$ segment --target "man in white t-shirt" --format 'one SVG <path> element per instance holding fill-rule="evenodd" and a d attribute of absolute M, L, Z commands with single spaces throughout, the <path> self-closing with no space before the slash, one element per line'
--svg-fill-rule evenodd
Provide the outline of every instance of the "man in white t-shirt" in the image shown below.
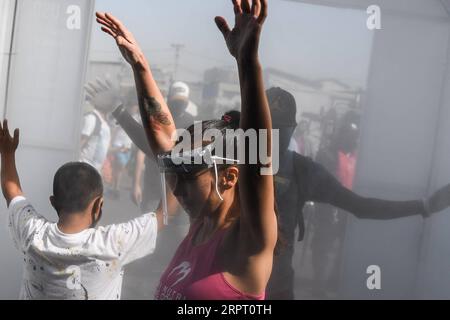
<path fill-rule="evenodd" d="M 97 170 L 87 163 L 77 162 L 65 164 L 56 172 L 53 183 L 53 195 L 50 200 L 58 215 L 59 219 L 57 223 L 52 223 L 38 213 L 29 201 L 24 197 L 15 165 L 15 153 L 19 140 L 19 130 L 14 131 L 14 137 L 10 136 L 6 120 L 0 128 L 1 180 L 2 190 L 9 209 L 9 229 L 16 247 L 23 255 L 23 278 L 21 286 L 20 299 L 120 299 L 123 276 L 123 268 L 126 264 L 152 253 L 155 247 L 157 232 L 163 226 L 162 210 L 158 209 L 155 213 L 147 213 L 126 223 L 95 228 L 102 215 L 103 195 L 102 179 Z"/>

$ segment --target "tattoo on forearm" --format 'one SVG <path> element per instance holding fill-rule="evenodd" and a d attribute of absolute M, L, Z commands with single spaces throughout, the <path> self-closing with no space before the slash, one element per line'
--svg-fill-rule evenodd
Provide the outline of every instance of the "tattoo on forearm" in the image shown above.
<path fill-rule="evenodd" d="M 153 97 L 144 97 L 144 108 L 147 118 L 151 122 L 155 121 L 159 124 L 161 124 L 167 126 L 171 125 L 171 120 L 170 122 L 169 117 L 166 113 L 162 112 L 162 108 L 160 103 Z"/>

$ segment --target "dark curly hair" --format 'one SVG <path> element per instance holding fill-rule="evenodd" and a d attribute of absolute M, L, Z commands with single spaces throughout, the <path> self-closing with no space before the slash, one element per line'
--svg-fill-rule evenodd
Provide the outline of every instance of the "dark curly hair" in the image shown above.
<path fill-rule="evenodd" d="M 87 163 L 79 162 L 71 162 L 64 165 L 58 169 L 54 177 L 53 184 L 53 193 L 55 201 L 54 205 L 58 214 L 62 212 L 68 214 L 80 212 L 86 209 L 91 201 L 96 198 L 103 195 L 103 185 L 101 176 L 96 169 Z"/>

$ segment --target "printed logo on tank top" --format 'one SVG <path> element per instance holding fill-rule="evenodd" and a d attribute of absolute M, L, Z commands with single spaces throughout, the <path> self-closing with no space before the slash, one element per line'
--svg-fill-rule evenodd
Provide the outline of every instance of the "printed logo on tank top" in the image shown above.
<path fill-rule="evenodd" d="M 175 286 L 187 277 L 191 271 L 191 265 L 189 262 L 185 261 L 179 265 L 172 270 L 167 277 L 168 283 L 171 279 L 170 276 L 175 275 L 172 278 L 178 279 L 170 285 L 171 288 Z"/>
<path fill-rule="evenodd" d="M 161 281 L 156 291 L 155 298 L 161 300 L 182 300 L 186 299 L 182 294 L 172 288 L 182 281 L 190 274 L 192 269 L 190 262 L 184 261 L 177 266 L 173 268 L 171 272 Z"/>

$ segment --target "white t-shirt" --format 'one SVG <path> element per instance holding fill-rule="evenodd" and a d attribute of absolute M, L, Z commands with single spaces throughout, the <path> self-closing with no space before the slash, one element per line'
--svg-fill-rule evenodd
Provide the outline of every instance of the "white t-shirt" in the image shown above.
<path fill-rule="evenodd" d="M 81 133 L 83 135 L 89 137 L 84 148 L 81 150 L 81 154 L 80 161 L 88 163 L 95 167 L 100 173 L 107 155 L 111 140 L 111 135 L 110 128 L 108 124 L 95 109 L 93 112 L 84 116 L 84 124 Z M 101 121 L 101 126 L 98 135 L 94 132 L 95 130 L 98 119 Z M 97 117 L 93 114 L 91 113 L 96 113 Z"/>
<path fill-rule="evenodd" d="M 9 209 L 9 229 L 16 247 L 23 253 L 23 278 L 20 295 L 20 299 L 78 299 L 101 300 L 120 299 L 123 277 L 123 268 L 126 264 L 152 253 L 155 248 L 157 232 L 157 220 L 154 213 L 148 213 L 126 223 L 92 229 L 88 229 L 76 234 L 64 234 L 58 228 L 56 223 L 50 222 L 36 212 L 32 205 L 23 197 L 17 197 L 12 200 Z"/>
<path fill-rule="evenodd" d="M 112 145 L 117 148 L 122 148 L 131 149 L 132 145 L 132 141 L 127 134 L 122 128 L 118 128 L 114 137 Z"/>
<path fill-rule="evenodd" d="M 112 143 L 113 147 L 131 149 L 133 144 L 132 140 L 131 139 L 121 126 L 118 126 Z M 140 118 L 139 114 L 136 114 L 132 116 L 133 119 L 140 123 Z"/>

